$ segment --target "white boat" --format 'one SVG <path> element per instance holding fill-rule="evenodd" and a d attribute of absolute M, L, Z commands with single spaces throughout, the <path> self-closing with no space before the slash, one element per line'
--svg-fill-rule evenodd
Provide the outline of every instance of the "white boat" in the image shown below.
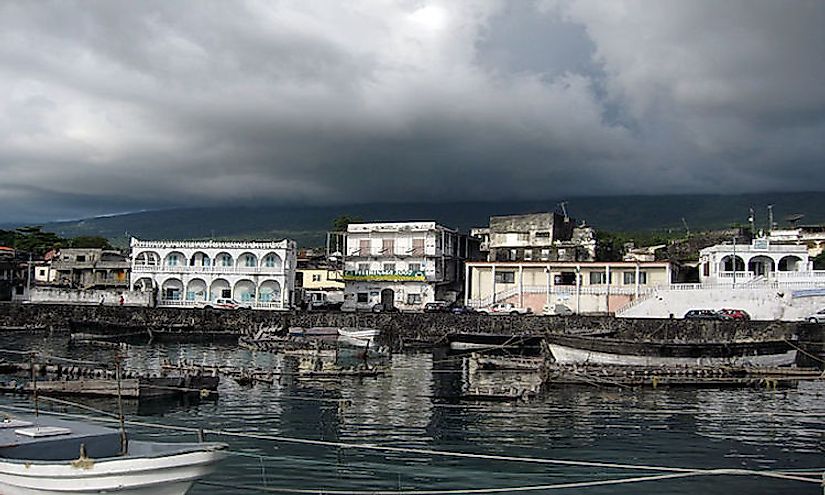
<path fill-rule="evenodd" d="M 112 493 L 135 495 L 184 495 L 196 480 L 213 472 L 217 464 L 225 455 L 226 445 L 221 443 L 168 443 L 137 441 L 129 441 L 126 454 L 121 454 L 121 436 L 120 431 L 83 422 L 61 420 L 42 415 L 8 419 L 0 422 L 0 492 L 4 495 L 86 495 Z"/>
<path fill-rule="evenodd" d="M 380 330 L 369 328 L 348 327 L 338 328 L 338 341 L 351 345 L 361 347 L 367 346 L 372 347 L 375 339 L 380 334 Z"/>
<path fill-rule="evenodd" d="M 556 362 L 560 364 L 586 364 L 653 367 L 719 366 L 781 367 L 794 364 L 798 351 L 785 341 L 754 341 L 683 343 L 671 342 L 637 342 L 603 338 L 583 337 L 564 335 L 553 335 L 547 337 L 549 348 Z"/>

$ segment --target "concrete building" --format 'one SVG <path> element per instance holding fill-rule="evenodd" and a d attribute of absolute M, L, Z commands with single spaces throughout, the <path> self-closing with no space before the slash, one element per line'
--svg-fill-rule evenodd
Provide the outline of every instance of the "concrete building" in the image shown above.
<path fill-rule="evenodd" d="M 799 245 L 806 246 L 810 257 L 815 257 L 821 254 L 825 248 L 825 226 L 821 225 L 804 225 L 802 226 L 785 229 L 773 229 L 768 236 L 771 245 Z"/>
<path fill-rule="evenodd" d="M 10 301 L 12 298 L 13 288 L 15 280 L 16 255 L 14 249 L 0 245 L 0 301 Z"/>
<path fill-rule="evenodd" d="M 750 283 L 756 280 L 803 280 L 812 268 L 807 247 L 803 245 L 773 245 L 768 238 L 754 238 L 749 244 L 720 244 L 700 250 L 699 272 L 701 282 L 705 284 L 726 283 Z"/>
<path fill-rule="evenodd" d="M 98 248 L 63 248 L 51 260 L 50 268 L 44 272 L 43 267 L 39 267 L 40 272 L 35 271 L 35 279 L 41 276 L 45 278 L 44 282 L 64 287 L 83 289 L 100 288 L 125 288 L 129 286 L 128 278 L 129 262 L 126 257 L 117 251 L 105 250 Z"/>
<path fill-rule="evenodd" d="M 134 290 L 152 291 L 157 294 L 156 302 L 160 306 L 174 306 L 193 307 L 201 303 L 219 298 L 231 298 L 250 304 L 257 309 L 281 310 L 290 308 L 295 285 L 296 255 L 296 242 L 289 240 L 269 241 L 146 241 L 132 238 L 130 243 L 132 265 L 130 285 Z"/>
<path fill-rule="evenodd" d="M 470 262 L 466 264 L 467 305 L 479 308 L 498 303 L 511 303 L 520 307 L 530 308 L 535 313 L 541 314 L 547 306 L 551 312 L 557 312 L 556 306 L 562 306 L 574 313 L 612 313 L 644 294 L 658 287 L 669 285 L 674 277 L 674 267 L 668 262 L 556 262 L 518 261 L 514 262 Z"/>
<path fill-rule="evenodd" d="M 593 261 L 595 257 L 596 243 L 593 229 L 584 225 L 577 225 L 575 220 L 565 215 L 557 213 L 537 213 L 531 214 L 490 217 L 489 227 L 471 229 L 471 235 L 481 240 L 481 252 L 487 252 L 487 261 Z"/>
<path fill-rule="evenodd" d="M 397 308 L 401 310 L 420 310 L 428 302 L 439 300 L 453 301 L 457 299 L 462 289 L 463 263 L 475 242 L 453 230 L 433 222 L 401 222 L 397 223 L 372 223 L 350 224 L 345 235 L 344 248 L 343 279 L 345 283 L 343 310 L 371 310 L 377 308 Z"/>

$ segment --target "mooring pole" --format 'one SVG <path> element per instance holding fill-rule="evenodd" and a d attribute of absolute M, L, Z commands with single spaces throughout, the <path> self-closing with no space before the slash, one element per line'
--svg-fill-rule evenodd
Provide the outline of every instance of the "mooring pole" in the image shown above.
<path fill-rule="evenodd" d="M 117 390 L 118 408 L 118 413 L 120 425 L 121 455 L 125 455 L 128 451 L 128 441 L 125 428 L 125 419 L 123 410 L 123 406 L 121 386 L 121 357 L 119 353 L 115 354 Z"/>

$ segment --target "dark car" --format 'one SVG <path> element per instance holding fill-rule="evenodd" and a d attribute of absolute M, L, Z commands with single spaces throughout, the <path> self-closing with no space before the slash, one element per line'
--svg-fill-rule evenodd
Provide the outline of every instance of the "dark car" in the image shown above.
<path fill-rule="evenodd" d="M 750 320 L 750 315 L 746 311 L 739 309 L 733 309 L 727 308 L 719 310 L 719 314 L 727 316 L 734 320 L 739 320 L 746 321 Z"/>
<path fill-rule="evenodd" d="M 714 310 L 706 309 L 693 309 L 695 310 L 690 310 L 684 315 L 684 319 L 699 320 L 731 320 L 731 317 Z"/>
<path fill-rule="evenodd" d="M 425 304 L 423 310 L 426 313 L 443 313 L 450 312 L 450 304 L 444 301 L 433 301 Z"/>
<path fill-rule="evenodd" d="M 456 305 L 450 308 L 450 312 L 454 314 L 474 314 L 477 312 L 474 308 L 467 306 L 460 305 Z"/>

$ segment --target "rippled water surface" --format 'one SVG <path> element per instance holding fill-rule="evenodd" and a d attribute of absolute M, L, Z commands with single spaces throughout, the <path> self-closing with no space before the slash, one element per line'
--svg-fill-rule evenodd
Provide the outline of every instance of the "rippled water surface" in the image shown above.
<path fill-rule="evenodd" d="M 221 381 L 218 397 L 195 404 L 172 402 L 126 406 L 132 420 L 318 440 L 525 457 L 697 468 L 735 468 L 785 470 L 822 468 L 825 464 L 823 383 L 808 383 L 792 390 L 651 390 L 637 391 L 572 388 L 556 390 L 530 402 L 470 402 L 457 399 L 464 375 L 455 357 L 429 353 L 392 356 L 390 373 L 382 377 L 328 381 L 284 379 L 279 383 L 242 387 L 229 378 Z M 349 490 L 398 490 L 421 491 L 534 486 L 655 474 L 642 471 L 447 457 L 420 452 L 395 453 L 224 437 L 210 437 L 230 444 L 233 454 L 208 481 L 234 485 L 235 489 L 198 483 L 190 494 L 263 493 L 239 485 L 272 489 Z M 746 476 L 717 476 L 551 491 L 555 493 L 618 494 L 728 494 L 822 493 L 821 485 Z M 279 356 L 214 345 L 167 344 L 128 347 L 125 365 L 131 369 L 157 370 L 162 360 L 183 358 L 206 364 L 282 367 Z M 55 355 L 111 362 L 114 350 L 89 347 L 69 347 L 64 336 L 50 338 L 5 335 L 0 342 L 2 349 L 36 348 Z M 132 437 L 193 441 L 194 435 L 132 427 Z M 77 399 L 100 409 L 114 411 L 117 405 L 111 401 Z M 32 406 L 28 397 L 0 397 L 4 405 Z"/>

